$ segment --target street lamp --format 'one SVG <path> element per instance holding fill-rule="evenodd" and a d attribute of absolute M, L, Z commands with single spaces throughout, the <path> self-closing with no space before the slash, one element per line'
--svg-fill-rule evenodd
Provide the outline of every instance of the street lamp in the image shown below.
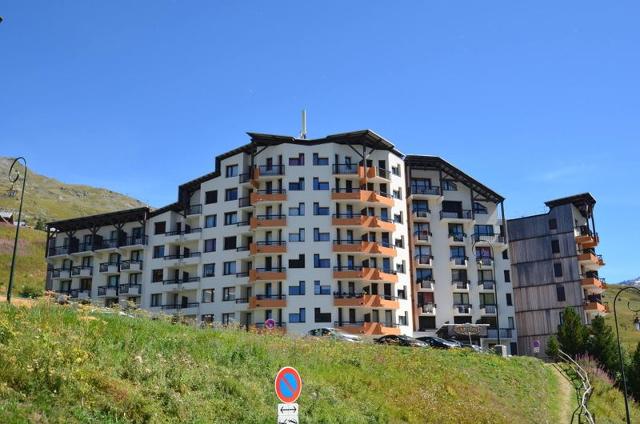
<path fill-rule="evenodd" d="M 620 341 L 618 324 L 617 313 L 617 300 L 619 295 L 623 292 L 627 290 L 634 290 L 640 293 L 640 289 L 636 287 L 632 286 L 628 286 L 618 291 L 614 298 L 613 302 L 614 316 L 615 323 L 618 349 L 621 372 L 623 383 L 624 397 L 626 417 L 626 423 L 631 424 L 629 407 L 628 402 L 627 387 L 627 383 L 625 373 L 625 369 L 621 346 Z M 638 327 L 637 322 L 638 318 L 634 319 L 634 327 L 637 331 Z M 637 312 L 630 307 L 630 302 L 628 302 L 627 307 L 631 310 Z"/>
<path fill-rule="evenodd" d="M 21 217 L 24 195 L 25 197 L 25 187 L 27 176 L 27 163 L 25 157 L 18 157 L 13 161 L 9 170 L 8 177 L 11 184 L 10 194 L 15 193 L 12 186 L 16 183 L 20 176 L 20 172 L 16 169 L 14 176 L 12 178 L 12 173 L 15 165 L 20 159 L 24 164 L 24 173 L 22 187 L 22 192 L 20 198 L 20 202 L 14 243 L 9 282 L 7 290 L 7 302 L 11 303 L 12 290 L 14 278 L 19 232 L 21 221 Z"/>

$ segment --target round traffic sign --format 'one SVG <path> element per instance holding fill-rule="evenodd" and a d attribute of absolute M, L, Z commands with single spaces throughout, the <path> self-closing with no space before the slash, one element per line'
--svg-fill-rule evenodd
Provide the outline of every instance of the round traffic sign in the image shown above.
<path fill-rule="evenodd" d="M 302 387 L 302 383 L 301 378 L 297 370 L 291 367 L 283 367 L 277 374 L 275 380 L 275 390 L 277 395 L 281 402 L 286 403 L 294 403 L 300 395 Z"/>
<path fill-rule="evenodd" d="M 276 324 L 274 319 L 268 318 L 270 319 L 265 320 L 264 325 L 265 328 L 270 330 L 274 329 Z"/>

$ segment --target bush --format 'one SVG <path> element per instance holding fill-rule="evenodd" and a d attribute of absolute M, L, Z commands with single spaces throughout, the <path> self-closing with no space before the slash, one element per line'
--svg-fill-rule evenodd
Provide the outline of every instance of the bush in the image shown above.
<path fill-rule="evenodd" d="M 22 286 L 22 287 L 19 292 L 19 296 L 26 298 L 34 298 L 41 297 L 43 294 L 43 290 L 41 289 L 30 286 Z"/>

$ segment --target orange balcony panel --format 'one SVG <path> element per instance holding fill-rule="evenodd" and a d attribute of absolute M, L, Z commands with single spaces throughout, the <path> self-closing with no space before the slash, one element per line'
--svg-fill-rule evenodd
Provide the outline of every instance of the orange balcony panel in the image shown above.
<path fill-rule="evenodd" d="M 249 298 L 249 304 L 248 309 L 263 308 L 283 308 L 287 306 L 287 302 L 286 299 L 270 298 L 259 298 L 255 296 Z"/>
<path fill-rule="evenodd" d="M 286 218 L 282 218 L 265 220 L 259 220 L 255 217 L 251 217 L 250 222 L 250 228 L 253 229 L 259 228 L 280 227 L 286 227 Z"/>
<path fill-rule="evenodd" d="M 383 247 L 380 243 L 374 242 L 370 242 L 362 241 L 364 242 L 356 243 L 358 242 L 344 244 L 334 243 L 333 246 L 333 251 L 340 253 L 355 253 L 378 254 L 386 256 L 390 256 L 394 257 L 398 254 L 395 249 L 391 247 Z"/>
<path fill-rule="evenodd" d="M 333 217 L 332 220 L 332 225 L 337 226 L 361 226 L 365 217 L 359 216 L 355 216 L 350 218 L 338 217 Z"/>
<path fill-rule="evenodd" d="M 333 278 L 336 279 L 361 279 L 362 277 L 362 272 L 357 270 L 339 270 L 341 271 L 335 270 L 337 271 L 333 271 Z"/>
<path fill-rule="evenodd" d="M 336 327 L 344 332 L 352 334 L 371 335 L 400 335 L 400 329 L 396 327 L 387 327 L 380 323 L 370 322 L 365 322 L 360 325 L 347 325 Z"/>
<path fill-rule="evenodd" d="M 597 289 L 602 290 L 605 288 L 603 282 L 597 278 L 583 278 L 581 281 L 581 285 L 583 288 L 590 289 Z"/>
<path fill-rule="evenodd" d="M 585 311 L 590 312 L 605 313 L 609 312 L 608 307 L 605 305 L 601 303 L 597 302 L 588 302 L 583 305 L 585 306 L 584 307 Z"/>
<path fill-rule="evenodd" d="M 371 228 L 379 228 L 385 231 L 393 232 L 397 229 L 395 223 L 391 222 L 384 221 L 378 218 L 374 218 L 373 221 L 373 225 L 369 226 Z"/>
<path fill-rule="evenodd" d="M 283 253 L 287 253 L 287 248 L 286 244 L 261 245 L 254 242 L 250 244 L 250 255 L 262 254 Z"/>
<path fill-rule="evenodd" d="M 591 253 L 583 253 L 579 255 L 578 256 L 578 261 L 582 262 L 586 262 L 588 261 L 592 263 L 597 265 L 602 266 L 604 265 L 604 261 L 595 255 Z"/>
<path fill-rule="evenodd" d="M 250 201 L 253 206 L 259 202 L 283 202 L 287 200 L 287 193 L 258 193 L 254 192 L 250 194 Z"/>
<path fill-rule="evenodd" d="M 581 236 L 576 236 L 576 242 L 585 248 L 592 248 L 597 246 L 599 242 L 599 238 L 596 234 L 596 236 L 590 235 L 579 235 Z"/>
<path fill-rule="evenodd" d="M 399 309 L 399 303 L 397 300 L 385 299 L 379 295 L 364 295 L 360 297 L 342 298 L 334 298 L 334 306 L 353 307 L 380 308 L 395 309 Z"/>
<path fill-rule="evenodd" d="M 362 279 L 369 281 L 385 281 L 394 283 L 398 283 L 398 275 L 390 273 L 386 273 L 378 269 L 372 268 L 363 268 L 362 273 Z"/>
<path fill-rule="evenodd" d="M 359 201 L 363 202 L 367 200 L 371 192 L 367 191 L 357 190 L 352 191 L 354 192 L 332 192 L 331 196 L 332 200 L 348 200 Z"/>
<path fill-rule="evenodd" d="M 277 281 L 286 280 L 286 272 L 270 271 L 258 271 L 254 269 L 249 270 L 249 282 L 262 281 Z"/>
<path fill-rule="evenodd" d="M 383 196 L 374 192 L 368 192 L 366 193 L 370 193 L 367 202 L 375 203 L 379 203 L 383 205 L 391 207 L 394 206 L 394 199 L 389 197 Z"/>

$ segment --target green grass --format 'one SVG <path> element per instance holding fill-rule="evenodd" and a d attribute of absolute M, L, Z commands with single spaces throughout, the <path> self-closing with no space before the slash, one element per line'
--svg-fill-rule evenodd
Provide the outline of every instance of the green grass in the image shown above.
<path fill-rule="evenodd" d="M 589 401 L 589 409 L 594 416 L 598 424 L 621 423 L 625 422 L 625 416 L 624 401 L 622 392 L 612 385 L 609 379 L 604 377 L 591 375 L 590 380 L 592 384 L 594 392 Z M 637 403 L 631 401 L 630 406 L 631 422 L 640 422 L 640 408 Z"/>
<path fill-rule="evenodd" d="M 521 357 L 507 359 L 473 352 L 427 350 L 370 345 L 355 345 L 337 342 L 245 333 L 239 330 L 203 329 L 174 325 L 164 321 L 99 314 L 39 302 L 32 308 L 0 306 L 0 423 L 38 422 L 63 423 L 86 422 L 191 422 L 195 423 L 274 422 L 277 402 L 273 388 L 274 374 L 284 365 L 294 366 L 301 372 L 304 385 L 300 402 L 302 422 L 376 423 L 381 422 L 454 423 L 556 423 L 561 409 L 557 403 L 558 383 L 555 373 L 537 359 Z"/>
<path fill-rule="evenodd" d="M 19 236 L 18 253 L 16 264 L 16 273 L 14 279 L 14 287 L 13 294 L 17 296 L 24 286 L 34 290 L 43 291 L 46 277 L 46 266 L 45 253 L 46 233 L 28 228 L 21 228 Z M 10 225 L 0 224 L 0 293 L 5 293 L 8 285 L 15 231 L 15 227 Z"/>
<path fill-rule="evenodd" d="M 632 355 L 640 339 L 640 332 L 635 330 L 634 325 L 634 319 L 637 314 L 628 308 L 629 303 L 633 309 L 640 310 L 640 296 L 637 291 L 631 290 L 627 290 L 618 297 L 617 306 L 617 311 L 620 334 L 620 340 L 628 354 Z M 609 285 L 605 293 L 606 299 L 610 308 L 610 312 L 605 319 L 608 324 L 615 330 L 615 325 L 613 311 L 613 306 L 614 296 L 625 286 Z"/>

